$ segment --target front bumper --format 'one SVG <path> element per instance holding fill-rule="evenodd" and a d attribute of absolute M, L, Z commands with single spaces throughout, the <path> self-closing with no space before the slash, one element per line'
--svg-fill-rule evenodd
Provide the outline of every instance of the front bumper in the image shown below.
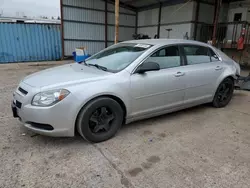
<path fill-rule="evenodd" d="M 29 92 L 29 94 L 25 96 L 16 91 L 13 96 L 13 101 L 11 105 L 12 110 L 14 118 L 18 118 L 23 123 L 26 128 L 34 132 L 42 135 L 58 137 L 70 137 L 74 136 L 75 132 L 75 121 L 77 113 L 74 106 L 74 97 L 71 95 L 67 96 L 65 99 L 54 105 L 49 107 L 39 107 L 31 105 L 31 101 L 34 93 Z"/>
<path fill-rule="evenodd" d="M 50 109 L 46 112 L 45 108 L 40 110 L 39 109 L 35 109 L 29 106 L 30 107 L 25 107 L 25 106 L 20 109 L 18 108 L 12 103 L 12 107 L 13 117 L 18 118 L 23 123 L 26 128 L 36 133 L 47 136 L 60 137 L 70 137 L 74 136 L 74 125 L 72 125 L 72 121 L 71 121 L 66 117 L 55 117 L 52 113 L 48 113 L 54 111 Z"/>
<path fill-rule="evenodd" d="M 11 105 L 13 116 L 15 118 L 19 118 L 17 110 L 17 108 L 14 103 L 14 100 Z"/>

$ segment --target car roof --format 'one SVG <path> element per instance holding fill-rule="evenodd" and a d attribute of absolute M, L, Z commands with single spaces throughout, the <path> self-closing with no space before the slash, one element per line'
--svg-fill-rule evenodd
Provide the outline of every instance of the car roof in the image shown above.
<path fill-rule="evenodd" d="M 223 60 L 232 60 L 228 56 L 216 48 L 209 44 L 197 41 L 192 40 L 176 39 L 143 39 L 139 40 L 135 40 L 125 41 L 121 43 L 130 43 L 143 44 L 156 45 L 165 46 L 163 45 L 180 44 L 191 44 L 203 46 L 208 47 L 214 50 L 222 59 Z"/>
<path fill-rule="evenodd" d="M 176 39 L 143 39 L 141 40 L 135 40 L 125 41 L 122 43 L 137 43 L 142 44 L 159 45 L 166 45 L 180 43 L 178 44 L 183 43 L 194 44 L 206 46 L 211 46 L 205 43 L 192 40 Z"/>

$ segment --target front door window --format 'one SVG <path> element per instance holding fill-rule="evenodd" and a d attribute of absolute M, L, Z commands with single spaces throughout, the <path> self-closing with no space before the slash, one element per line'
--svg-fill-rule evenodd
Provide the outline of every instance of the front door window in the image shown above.
<path fill-rule="evenodd" d="M 165 69 L 169 68 L 178 67 L 181 65 L 181 60 L 178 46 L 168 46 L 170 47 L 166 47 L 159 50 L 149 57 L 144 63 L 149 62 L 155 62 L 159 64 L 160 68 L 161 69 Z"/>

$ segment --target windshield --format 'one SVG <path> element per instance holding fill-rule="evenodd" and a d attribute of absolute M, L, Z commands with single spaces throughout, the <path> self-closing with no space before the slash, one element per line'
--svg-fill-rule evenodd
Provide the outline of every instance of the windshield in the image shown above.
<path fill-rule="evenodd" d="M 101 52 L 93 56 L 86 60 L 87 65 L 95 65 L 96 67 L 100 67 L 104 68 L 108 71 L 113 72 L 118 72 L 122 70 L 132 63 L 135 60 L 142 54 L 151 47 L 151 45 L 145 44 L 125 43 L 121 43 L 117 45 L 116 45 Z"/>

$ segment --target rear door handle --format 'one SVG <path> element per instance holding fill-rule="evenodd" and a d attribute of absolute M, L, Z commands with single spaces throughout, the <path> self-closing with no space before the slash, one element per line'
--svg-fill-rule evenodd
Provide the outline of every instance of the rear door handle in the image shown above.
<path fill-rule="evenodd" d="M 181 72 L 177 72 L 175 75 L 175 77 L 180 77 L 185 75 L 185 73 Z"/>
<path fill-rule="evenodd" d="M 218 66 L 214 69 L 217 70 L 221 70 L 223 68 L 220 66 Z"/>

